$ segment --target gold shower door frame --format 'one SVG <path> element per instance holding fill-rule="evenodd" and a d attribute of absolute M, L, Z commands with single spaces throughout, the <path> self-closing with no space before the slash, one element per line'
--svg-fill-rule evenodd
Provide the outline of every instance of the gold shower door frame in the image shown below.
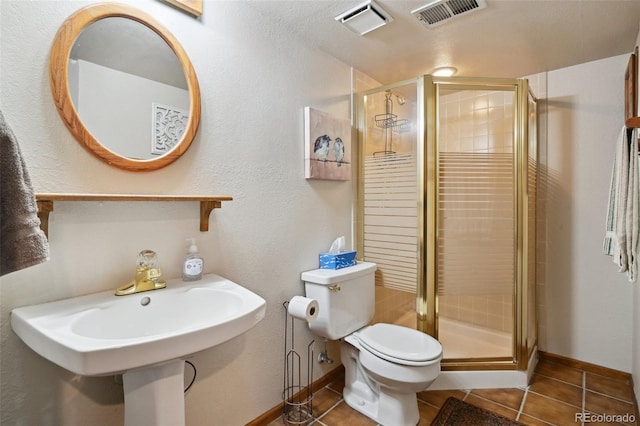
<path fill-rule="evenodd" d="M 440 89 L 453 90 L 482 90 L 509 91 L 515 94 L 515 110 L 513 122 L 514 200 L 515 271 L 513 305 L 513 357 L 443 359 L 442 370 L 525 370 L 537 343 L 537 335 L 535 304 L 535 281 L 535 193 L 529 194 L 529 160 L 537 160 L 536 121 L 536 102 L 526 79 L 472 78 L 462 77 L 437 77 L 426 75 L 417 78 L 370 90 L 358 96 L 357 112 L 358 122 L 358 152 L 364 151 L 365 105 L 366 96 L 397 87 L 415 83 L 417 87 L 417 157 L 423 159 L 418 165 L 418 278 L 416 308 L 418 329 L 438 338 L 438 267 L 437 263 L 438 247 L 439 151 L 439 103 Z M 358 175 L 355 186 L 356 196 L 356 216 L 355 233 L 358 254 L 364 253 L 364 206 L 363 197 L 364 175 L 360 155 L 356 155 Z M 530 114 L 533 114 L 533 125 L 530 129 Z M 533 217 L 529 223 L 530 212 Z M 535 188 L 535 176 L 532 183 Z"/>

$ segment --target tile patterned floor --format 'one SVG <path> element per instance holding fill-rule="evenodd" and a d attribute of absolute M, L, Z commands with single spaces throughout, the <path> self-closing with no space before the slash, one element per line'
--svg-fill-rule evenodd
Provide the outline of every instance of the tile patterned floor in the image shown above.
<path fill-rule="evenodd" d="M 454 396 L 467 402 L 519 421 L 527 425 L 623 425 L 640 426 L 634 408 L 634 400 L 632 384 L 629 379 L 608 377 L 565 365 L 550 359 L 541 359 L 529 386 L 524 389 L 487 389 L 436 391 L 426 391 L 418 394 L 420 417 L 419 426 L 428 426 L 437 414 L 440 407 L 449 396 Z M 313 394 L 314 426 L 375 426 L 376 423 L 349 407 L 342 398 L 341 394 L 345 378 L 341 378 Z M 275 426 L 284 425 L 283 419 L 278 419 L 270 425 Z"/>

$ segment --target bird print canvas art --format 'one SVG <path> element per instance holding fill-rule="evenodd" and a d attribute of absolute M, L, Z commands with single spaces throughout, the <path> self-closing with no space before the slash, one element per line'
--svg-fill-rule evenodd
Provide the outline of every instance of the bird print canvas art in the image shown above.
<path fill-rule="evenodd" d="M 310 179 L 317 179 L 346 181 L 351 180 L 351 137 L 352 129 L 350 120 L 336 118 L 329 114 L 307 106 L 304 111 L 305 115 L 305 178 Z"/>
<path fill-rule="evenodd" d="M 326 162 L 329 154 L 331 138 L 327 134 L 317 137 L 314 144 L 314 152 L 318 160 Z"/>

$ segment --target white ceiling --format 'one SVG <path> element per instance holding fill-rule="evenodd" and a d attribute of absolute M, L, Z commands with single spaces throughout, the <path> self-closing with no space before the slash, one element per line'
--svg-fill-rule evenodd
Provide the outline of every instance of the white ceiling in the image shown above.
<path fill-rule="evenodd" d="M 365 1 L 364 0 L 241 0 L 257 10 L 274 23 L 285 27 L 302 42 L 320 49 L 376 79 L 384 85 L 429 73 L 437 66 L 451 65 L 459 69 L 458 75 L 480 77 L 520 77 L 632 52 L 640 27 L 640 0 L 487 0 L 487 7 L 452 19 L 436 28 L 427 29 L 411 12 L 433 0 L 374 0 L 395 19 L 391 23 L 362 36 L 351 31 L 333 18 Z M 187 87 L 180 65 L 164 41 L 152 32 L 130 34 L 142 27 L 132 21 L 126 26 L 128 20 L 109 18 L 109 25 L 98 25 L 101 21 L 84 30 L 72 54 L 88 60 L 181 87 Z M 152 45 L 160 45 L 167 56 L 173 57 L 171 68 L 165 59 L 154 59 L 156 50 Z M 117 63 L 145 65 L 145 70 L 135 69 Z M 215 0 L 204 4 L 205 8 L 215 8 Z M 107 54 L 107 47 L 113 47 L 113 54 Z M 145 60 L 130 61 L 131 57 Z M 117 23 L 115 32 L 110 26 Z"/>
<path fill-rule="evenodd" d="M 383 84 L 387 84 L 429 73 L 437 66 L 452 65 L 459 69 L 458 75 L 480 77 L 521 77 L 548 70 L 553 70 L 633 51 L 640 26 L 640 0 L 487 0 L 487 7 L 455 18 L 435 28 L 428 29 L 410 12 L 427 4 L 433 0 L 374 0 L 394 18 L 392 22 L 361 37 L 336 21 L 334 17 L 364 2 L 364 0 L 250 0 L 249 4 L 260 11 L 266 18 L 285 26 L 300 39 L 359 69 Z M 207 3 L 204 7 L 211 7 L 216 3 Z"/>

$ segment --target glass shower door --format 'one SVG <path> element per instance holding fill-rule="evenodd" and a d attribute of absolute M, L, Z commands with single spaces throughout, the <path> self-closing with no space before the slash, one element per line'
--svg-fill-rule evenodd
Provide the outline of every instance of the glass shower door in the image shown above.
<path fill-rule="evenodd" d="M 488 90 L 458 86 L 438 87 L 437 196 L 437 294 L 438 306 L 437 333 L 447 359 L 513 357 L 514 309 L 516 258 L 514 131 L 514 121 L 516 102 L 515 86 L 499 90 Z"/>
<path fill-rule="evenodd" d="M 442 366 L 444 370 L 493 369 L 527 369 L 528 360 L 537 342 L 535 316 L 535 260 L 537 147 L 536 134 L 536 100 L 529 92 L 527 80 L 425 76 L 368 91 L 359 97 L 358 112 L 359 128 L 356 237 L 358 253 L 365 260 L 377 263 L 375 322 L 393 323 L 419 329 L 436 337 L 443 344 L 444 356 Z"/>
<path fill-rule="evenodd" d="M 360 196 L 363 228 L 359 250 L 364 261 L 376 262 L 378 268 L 376 274 L 376 306 L 374 322 L 393 323 L 416 328 L 416 297 L 418 285 L 418 255 L 419 227 L 418 204 L 419 189 L 418 183 L 417 128 L 417 84 L 413 83 L 381 87 L 364 95 L 363 139 L 360 149 L 363 163 L 361 170 L 363 183 Z"/>

